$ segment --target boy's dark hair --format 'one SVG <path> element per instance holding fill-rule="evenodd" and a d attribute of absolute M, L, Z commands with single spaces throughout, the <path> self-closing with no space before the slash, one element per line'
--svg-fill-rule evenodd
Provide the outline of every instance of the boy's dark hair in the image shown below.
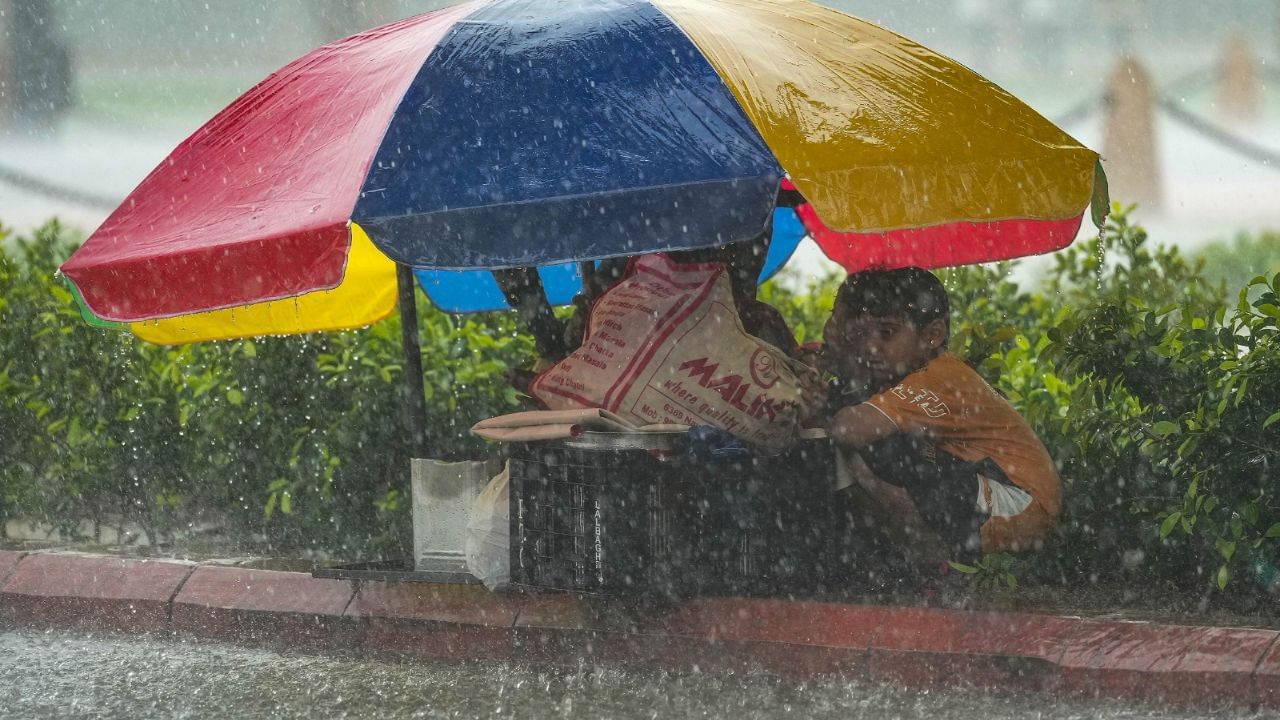
<path fill-rule="evenodd" d="M 850 274 L 839 288 L 836 299 L 837 305 L 844 306 L 854 315 L 867 315 L 875 317 L 904 317 L 919 330 L 936 319 L 942 319 L 948 338 L 950 333 L 950 311 L 948 295 L 937 276 L 917 266 L 891 270 L 872 269 Z"/>

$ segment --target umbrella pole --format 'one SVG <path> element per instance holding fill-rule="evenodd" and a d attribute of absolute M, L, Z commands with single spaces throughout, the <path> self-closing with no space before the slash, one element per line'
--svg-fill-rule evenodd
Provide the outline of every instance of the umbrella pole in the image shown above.
<path fill-rule="evenodd" d="M 419 329 L 412 269 L 406 265 L 397 263 L 398 300 L 402 330 L 402 342 L 404 350 L 405 391 L 407 406 L 407 429 L 409 436 L 409 447 L 414 458 L 428 458 L 427 415 L 423 379 Z"/>

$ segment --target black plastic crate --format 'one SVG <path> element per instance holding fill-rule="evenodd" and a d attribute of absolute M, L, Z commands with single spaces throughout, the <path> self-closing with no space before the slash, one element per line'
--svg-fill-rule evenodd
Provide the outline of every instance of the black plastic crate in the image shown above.
<path fill-rule="evenodd" d="M 842 534 L 833 502 L 834 449 L 827 440 L 803 440 L 779 456 L 709 466 L 698 488 L 696 546 L 700 571 L 694 576 L 697 592 L 739 595 L 783 594 L 825 588 L 841 581 L 842 569 L 838 555 Z"/>
<path fill-rule="evenodd" d="M 695 506 L 689 496 L 690 483 L 680 468 L 659 460 L 645 450 L 591 450 L 566 447 L 558 442 L 515 445 L 510 460 L 511 526 L 511 582 L 522 585 L 603 595 L 642 594 L 676 595 L 687 584 L 682 576 L 695 569 L 691 559 L 691 513 Z"/>
<path fill-rule="evenodd" d="M 803 441 L 781 456 L 733 462 L 660 461 L 645 450 L 593 450 L 572 448 L 553 442 L 514 446 L 510 462 L 512 582 L 526 586 L 607 595 L 777 594 L 819 588 L 829 584 L 836 568 L 830 559 L 840 531 L 833 523 L 830 480 L 834 465 L 829 442 Z"/>

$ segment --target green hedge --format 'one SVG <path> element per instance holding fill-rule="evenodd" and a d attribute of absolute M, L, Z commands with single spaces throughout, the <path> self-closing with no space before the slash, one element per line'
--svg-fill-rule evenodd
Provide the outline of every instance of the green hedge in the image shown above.
<path fill-rule="evenodd" d="M 257 549 L 284 552 L 313 547 L 341 555 L 400 552 L 409 544 L 407 454 L 402 422 L 402 351 L 397 317 L 358 331 L 201 344 L 166 349 L 140 342 L 129 333 L 88 328 L 54 269 L 76 246 L 71 236 L 52 222 L 29 238 L 7 237 L 0 246 L 0 498 L 0 519 L 22 517 L 46 521 L 71 534 L 82 523 L 139 522 L 155 542 L 202 519 L 228 526 Z M 466 430 L 475 420 L 510 410 L 517 398 L 501 379 L 508 366 L 530 356 L 532 346 L 506 315 L 452 317 L 425 306 L 419 307 L 431 438 L 438 457 L 466 456 L 480 447 Z"/>
<path fill-rule="evenodd" d="M 1149 249 L 1146 234 L 1117 212 L 1099 239 L 1061 254 L 1046 297 L 1061 298 L 1067 311 L 1042 328 L 1037 362 L 1041 379 L 1025 368 L 1010 374 L 1020 379 L 1022 408 L 1041 417 L 1040 426 L 1072 482 L 1063 566 L 1081 575 L 1132 573 L 1172 580 L 1183 587 L 1208 584 L 1225 589 L 1236 576 L 1244 587 L 1273 586 L 1280 539 L 1280 490 L 1275 469 L 1280 461 L 1280 333 L 1279 276 L 1255 276 L 1232 297 L 1206 278 L 1203 261 L 1188 263 L 1173 249 Z"/>
<path fill-rule="evenodd" d="M 1112 580 L 1165 581 L 1184 588 L 1280 589 L 1280 472 L 1280 341 L 1277 337 L 1280 276 L 1244 278 L 1245 287 L 1232 297 L 1210 277 L 1237 278 L 1242 270 L 1211 250 L 1212 270 L 1172 248 L 1152 247 L 1144 230 L 1131 224 L 1124 209 L 1117 207 L 1099 237 L 1055 254 L 1053 266 L 1032 293 L 1009 280 L 1012 264 L 1002 263 L 941 271 L 954 305 L 952 350 L 980 371 L 1030 421 L 1058 463 L 1067 486 L 1065 513 L 1055 547 L 1030 559 L 997 559 L 982 566 L 1016 585 L 1014 571 L 1041 581 L 1072 583 Z M 775 291 L 772 299 L 799 328 L 819 328 L 836 286 L 829 278 L 818 285 L 818 296 L 803 298 Z M 1274 257 L 1275 235 L 1236 239 L 1233 251 L 1243 257 Z"/>
<path fill-rule="evenodd" d="M 1274 586 L 1280 548 L 1280 339 L 1280 277 L 1255 277 L 1233 295 L 1175 249 L 1155 247 L 1118 207 L 1100 237 L 1057 253 L 1053 267 L 1032 292 L 1009 281 L 1009 263 L 943 271 L 955 307 L 952 347 L 1009 397 L 1044 439 L 1068 483 L 1066 513 L 1055 546 L 1029 560 L 992 559 L 981 568 L 1001 581 L 1078 582 L 1114 579 L 1250 592 Z M 83 520 L 135 519 L 160 537 L 205 515 L 238 530 L 261 546 L 290 551 L 311 547 L 342 555 L 403 552 L 409 541 L 398 322 L 394 318 L 363 331 L 162 348 L 135 341 L 129 334 L 86 328 L 53 270 L 74 244 L 55 223 L 28 239 L 8 238 L 0 265 L 0 517 L 39 517 L 69 529 Z M 439 455 L 467 455 L 478 447 L 465 430 L 476 419 L 512 409 L 516 399 L 503 380 L 505 369 L 531 358 L 532 345 L 505 314 L 456 318 L 422 307 L 421 318 L 432 438 Z M 805 341 L 818 339 L 838 280 L 828 277 L 802 293 L 768 284 L 761 297 L 781 308 Z"/>

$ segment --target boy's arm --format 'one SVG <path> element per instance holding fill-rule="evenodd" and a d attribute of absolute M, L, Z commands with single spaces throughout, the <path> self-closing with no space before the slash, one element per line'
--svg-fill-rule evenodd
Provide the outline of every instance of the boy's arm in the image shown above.
<path fill-rule="evenodd" d="M 844 407 L 835 413 L 828 427 L 828 434 L 837 445 L 853 448 L 863 447 L 900 431 L 898 426 L 881 411 L 868 403 L 862 403 L 858 405 Z"/>

